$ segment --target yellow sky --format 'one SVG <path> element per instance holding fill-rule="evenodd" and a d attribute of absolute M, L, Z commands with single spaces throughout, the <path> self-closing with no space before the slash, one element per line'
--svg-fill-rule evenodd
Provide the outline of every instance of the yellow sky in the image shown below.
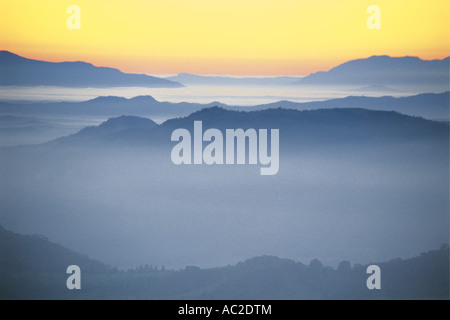
<path fill-rule="evenodd" d="M 184 72 L 203 74 L 279 75 L 303 75 L 320 70 L 327 70 L 347 60 L 385 54 L 393 56 L 418 56 L 424 59 L 440 59 L 449 55 L 450 41 L 450 1 L 446 0 L 338 0 L 125 0 L 1 0 L 0 5 L 0 48 L 31 58 L 52 61 L 67 61 L 80 60 L 90 62 L 98 66 L 112 66 L 127 72 L 139 72 L 153 74 L 170 74 Z M 365 10 L 373 3 L 380 8 L 381 29 L 368 29 L 366 22 L 370 15 Z M 80 9 L 81 29 L 69 29 L 66 22 L 70 15 L 66 11 L 70 5 L 77 5 Z"/>

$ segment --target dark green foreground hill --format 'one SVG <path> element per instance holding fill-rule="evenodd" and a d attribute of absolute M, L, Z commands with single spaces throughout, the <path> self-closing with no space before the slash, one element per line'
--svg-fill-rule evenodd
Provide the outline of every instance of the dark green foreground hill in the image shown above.
<path fill-rule="evenodd" d="M 367 265 L 351 265 L 348 261 L 341 262 L 337 268 L 325 267 L 316 258 L 307 265 L 286 259 L 270 256 L 256 257 L 234 265 L 220 268 L 206 269 L 191 266 L 180 270 L 169 270 L 159 269 L 152 266 L 142 266 L 126 271 L 119 271 L 54 243 L 42 236 L 17 234 L 0 227 L 0 299 L 449 299 L 449 248 L 444 244 L 441 249 L 430 251 L 414 258 L 402 260 L 398 258 L 387 262 L 375 263 L 381 267 L 381 290 L 368 290 L 366 286 L 367 272 Z M 81 290 L 67 290 L 66 285 L 66 267 L 73 264 L 79 265 L 81 269 Z"/>

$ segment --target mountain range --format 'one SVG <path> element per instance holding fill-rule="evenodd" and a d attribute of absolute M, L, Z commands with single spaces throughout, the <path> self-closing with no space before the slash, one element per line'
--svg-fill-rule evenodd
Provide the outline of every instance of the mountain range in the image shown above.
<path fill-rule="evenodd" d="M 238 77 L 216 76 L 209 76 L 184 73 L 177 74 L 179 75 L 167 77 L 166 79 L 180 83 L 186 86 L 198 85 L 205 86 L 240 86 L 244 85 L 249 86 L 286 86 L 293 85 L 303 77 L 286 76 L 272 77 Z"/>
<path fill-rule="evenodd" d="M 0 102 L 0 145 L 35 144 L 73 133 L 91 124 L 98 124 L 109 118 L 124 115 L 136 116 L 150 118 L 159 123 L 171 118 L 186 116 L 197 111 L 215 106 L 234 111 L 252 111 L 278 108 L 298 110 L 361 108 L 369 110 L 394 111 L 411 116 L 419 116 L 426 119 L 449 122 L 449 91 L 438 94 L 431 93 L 405 97 L 395 98 L 390 96 L 378 97 L 351 96 L 342 98 L 302 103 L 283 101 L 249 107 L 236 107 L 217 102 L 212 102 L 207 104 L 189 103 L 184 102 L 180 103 L 160 102 L 150 96 L 140 96 L 129 99 L 121 97 L 100 97 L 83 102 L 26 103 Z M 86 119 L 81 121 L 66 121 L 71 118 L 78 119 Z"/>
<path fill-rule="evenodd" d="M 56 102 L 32 103 L 0 102 L 0 115 L 29 117 L 36 116 L 63 116 L 74 115 L 111 117 L 123 115 L 133 115 L 168 119 L 174 117 L 185 116 L 196 111 L 213 106 L 219 106 L 230 110 L 243 111 L 252 111 L 279 107 L 300 110 L 306 110 L 336 108 L 362 108 L 372 110 L 397 111 L 412 116 L 420 116 L 428 119 L 448 121 L 450 91 L 440 93 L 430 93 L 398 98 L 389 96 L 379 97 L 352 96 L 321 101 L 303 102 L 280 101 L 272 103 L 245 107 L 231 106 L 218 102 L 213 102 L 206 104 L 179 102 L 181 103 L 161 102 L 150 96 L 140 96 L 129 99 L 121 97 L 110 96 L 100 97 L 82 102 Z"/>
<path fill-rule="evenodd" d="M 376 111 L 357 108 L 302 110 L 276 108 L 244 112 L 216 107 L 209 107 L 183 117 L 167 120 L 159 124 L 147 118 L 132 116 L 115 117 L 95 126 L 87 127 L 72 135 L 39 145 L 0 148 L 1 199 L 0 204 L 0 219 L 5 227 L 23 233 L 41 233 L 80 252 L 84 252 L 111 265 L 126 267 L 147 262 L 171 267 L 194 264 L 202 266 L 226 265 L 256 255 L 265 254 L 305 259 L 318 257 L 329 265 L 337 257 L 359 262 L 380 261 L 393 256 L 407 257 L 420 250 L 438 246 L 448 240 L 448 164 L 449 124 L 406 115 L 390 111 Z M 260 165 L 175 165 L 171 160 L 171 149 L 177 144 L 170 138 L 174 129 L 183 128 L 192 131 L 195 120 L 203 121 L 203 129 L 280 129 L 279 173 L 266 178 L 259 175 Z"/>
<path fill-rule="evenodd" d="M 386 92 L 405 89 L 409 87 L 420 87 L 427 91 L 433 88 L 432 92 L 449 90 L 449 57 L 439 60 L 423 60 L 417 57 L 393 57 L 385 56 L 372 56 L 368 58 L 351 60 L 341 64 L 327 71 L 318 71 L 303 77 L 266 77 L 258 78 L 244 77 L 240 78 L 220 76 L 206 76 L 184 73 L 165 78 L 185 85 L 222 86 L 257 85 L 264 86 L 331 86 L 340 87 L 344 86 L 349 90 L 371 92 Z"/>
<path fill-rule="evenodd" d="M 379 143 L 388 145 L 394 143 L 418 141 L 431 141 L 435 143 L 445 143 L 448 139 L 449 123 L 436 122 L 417 117 L 413 117 L 390 111 L 375 111 L 357 108 L 304 110 L 303 111 L 278 108 L 244 112 L 224 109 L 220 107 L 209 107 L 193 113 L 185 117 L 168 120 L 159 125 L 150 119 L 133 116 L 122 116 L 110 119 L 97 126 L 87 127 L 74 134 L 51 141 L 46 145 L 73 146 L 137 145 L 146 146 L 171 146 L 170 136 L 173 130 L 180 128 L 185 128 L 192 131 L 194 121 L 202 121 L 204 130 L 211 128 L 216 128 L 223 131 L 230 128 L 241 128 L 245 130 L 251 128 L 277 128 L 281 131 L 280 143 L 286 149 L 293 153 L 299 147 L 330 145 L 351 142 L 353 146 L 369 143 L 373 145 Z"/>
<path fill-rule="evenodd" d="M 326 108 L 362 108 L 370 110 L 396 111 L 407 115 L 424 117 L 431 120 L 448 121 L 449 119 L 450 91 L 439 93 L 427 93 L 404 97 L 395 97 L 389 96 L 377 97 L 355 96 L 350 96 L 343 98 L 331 99 L 323 101 L 316 101 L 300 103 L 284 101 L 257 106 L 253 107 L 259 109 L 280 107 L 301 110 L 310 110 Z"/>
<path fill-rule="evenodd" d="M 236 263 L 249 257 L 267 255 L 307 261 L 316 257 L 328 265 L 335 265 L 343 260 L 357 261 L 365 265 L 371 261 L 385 261 L 391 257 L 410 257 L 448 241 L 449 196 L 448 192 L 449 94 L 448 87 L 441 93 L 430 93 L 401 98 L 387 97 L 353 97 L 301 104 L 286 101 L 250 107 L 230 106 L 215 102 L 209 104 L 160 102 L 150 96 L 132 98 L 106 97 L 75 103 L 0 103 L 0 139 L 17 138 L 19 131 L 37 138 L 39 132 L 64 127 L 66 133 L 54 133 L 51 142 L 20 147 L 18 141 L 0 149 L 0 220 L 3 227 L 22 233 L 40 233 L 72 249 L 121 268 L 148 263 L 173 267 L 192 265 L 207 267 Z M 94 291 L 85 291 L 93 297 L 99 282 L 105 281 L 107 292 L 116 297 L 136 296 L 135 288 L 142 288 L 139 297 L 237 297 L 258 298 L 345 297 L 336 293 L 352 282 L 353 277 L 338 277 L 338 284 L 325 281 L 336 274 L 315 260 L 308 267 L 288 261 L 265 257 L 248 261 L 231 273 L 200 272 L 194 267 L 185 269 L 186 274 L 165 272 L 148 275 L 155 269 L 143 267 L 145 278 L 137 276 L 129 287 L 129 277 L 120 275 L 115 285 L 108 286 L 109 273 L 104 277 L 90 277 Z M 260 176 L 260 165 L 175 165 L 171 160 L 171 150 L 176 143 L 169 138 L 174 129 L 185 128 L 191 131 L 195 120 L 203 120 L 203 128 L 232 129 L 280 129 L 280 170 L 274 176 Z M 427 296 L 442 296 L 442 270 L 426 273 L 446 256 L 442 252 L 419 257 L 420 272 L 412 273 L 422 281 L 412 282 L 418 286 L 428 277 L 425 290 L 414 292 L 406 271 L 413 263 L 393 262 L 397 271 L 389 275 L 386 284 L 405 279 L 394 290 L 378 293 L 386 297 Z M 30 269 L 15 273 L 10 264 L 0 290 L 22 286 L 35 277 Z M 356 87 L 347 77 L 358 76 L 357 64 L 350 63 L 330 73 L 338 81 Z M 356 86 L 377 89 L 396 86 L 384 67 L 383 83 L 374 83 L 367 78 Z M 65 274 L 48 279 L 42 275 L 40 283 L 64 283 Z M 361 295 L 356 283 L 349 294 L 361 298 L 368 294 L 363 282 Z M 32 237 L 25 255 L 38 253 L 30 243 L 46 244 Z M 55 248 L 70 260 L 82 259 L 75 253 Z M 353 267 L 351 271 L 366 279 L 365 270 Z M 432 91 L 442 83 L 429 78 Z M 431 63 L 414 77 L 436 67 Z M 423 63 L 414 59 L 403 59 L 411 65 Z M 19 254 L 11 260 L 18 264 L 24 256 Z M 37 292 L 42 292 L 42 287 L 31 281 Z M 427 82 L 415 84 L 410 81 L 407 85 L 428 86 Z M 7 248 L 3 256 L 7 257 L 14 252 Z M 258 278 L 268 280 L 261 287 Z M 349 271 L 347 263 L 340 269 Z M 275 268 L 264 269 L 266 264 Z"/>
<path fill-rule="evenodd" d="M 424 92 L 446 91 L 449 87 L 449 57 L 439 60 L 423 60 L 417 57 L 404 57 L 374 56 L 366 58 L 347 61 L 327 71 L 319 71 L 303 77 L 265 77 L 259 78 L 251 77 L 243 78 L 220 76 L 205 76 L 183 73 L 163 79 L 142 74 L 127 74 L 113 68 L 103 67 L 96 67 L 89 63 L 83 62 L 61 62 L 57 63 L 28 59 L 7 51 L 0 51 L 0 86 L 35 86 L 40 85 L 49 86 L 84 87 L 130 87 L 135 86 L 147 87 L 170 88 L 193 85 L 237 86 L 244 85 L 272 86 L 311 85 L 342 86 L 351 87 L 358 92 L 363 88 L 371 90 L 383 88 L 401 90 L 412 86 L 422 88 Z"/>
<path fill-rule="evenodd" d="M 0 51 L 0 86 L 52 86 L 75 87 L 141 87 L 164 88 L 173 88 L 182 87 L 182 85 L 172 81 L 143 74 L 135 74 L 123 73 L 117 69 L 105 67 L 97 67 L 89 63 L 77 61 L 78 62 L 59 62 L 59 63 L 28 59 L 7 51 Z"/>

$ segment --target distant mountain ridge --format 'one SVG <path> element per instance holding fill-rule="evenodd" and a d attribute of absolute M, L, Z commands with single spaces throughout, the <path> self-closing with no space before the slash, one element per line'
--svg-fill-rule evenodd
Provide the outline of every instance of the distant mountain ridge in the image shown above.
<path fill-rule="evenodd" d="M 206 76 L 184 73 L 164 78 L 159 78 L 142 74 L 132 74 L 124 73 L 116 69 L 107 67 L 97 67 L 85 62 L 49 62 L 24 58 L 8 51 L 0 51 L 0 85 L 34 86 L 38 85 L 80 87 L 95 87 L 134 86 L 167 88 L 180 87 L 184 85 L 227 85 L 231 86 L 250 85 L 290 86 L 295 84 L 302 85 L 316 85 L 353 86 L 373 88 L 390 87 L 400 88 L 413 85 L 428 88 L 435 87 L 434 92 L 448 90 L 449 86 L 449 57 L 439 60 L 423 60 L 417 57 L 391 57 L 385 55 L 347 61 L 327 71 L 318 71 L 305 76 L 249 77 Z"/>
<path fill-rule="evenodd" d="M 180 73 L 179 75 L 167 77 L 166 79 L 178 82 L 184 85 L 225 86 L 253 85 L 256 86 L 280 86 L 293 85 L 297 81 L 298 81 L 303 77 L 295 76 L 289 76 L 267 77 L 239 77 L 217 76 L 210 76 L 200 75 L 185 73 Z"/>
<path fill-rule="evenodd" d="M 347 61 L 327 71 L 318 71 L 305 76 L 289 76 L 267 77 L 242 77 L 212 76 L 183 73 L 165 78 L 170 80 L 179 82 L 185 85 L 202 85 L 206 86 L 215 85 L 219 86 L 250 85 L 264 85 L 281 86 L 304 85 L 351 86 L 355 86 L 354 91 L 395 91 L 392 87 L 400 89 L 410 86 L 418 86 L 426 88 L 434 88 L 439 91 L 449 90 L 449 58 L 430 60 L 423 60 L 417 57 L 406 56 L 402 57 L 392 57 L 383 55 Z"/>
<path fill-rule="evenodd" d="M 202 109 L 218 106 L 228 110 L 241 111 L 252 111 L 278 108 L 300 110 L 359 108 L 370 110 L 393 111 L 412 116 L 418 116 L 431 120 L 449 122 L 449 91 L 438 94 L 431 93 L 405 97 L 395 98 L 391 96 L 379 97 L 352 96 L 322 101 L 299 103 L 287 101 L 282 101 L 250 107 L 229 106 L 218 102 L 212 102 L 207 104 L 191 103 L 184 102 L 180 103 L 160 102 L 150 96 L 140 96 L 129 99 L 115 96 L 101 97 L 82 102 L 25 103 L 0 102 L 0 117 L 5 120 L 0 121 L 0 146 L 41 143 L 76 132 L 88 125 L 68 126 L 64 124 L 67 117 L 74 117 L 96 119 L 93 124 L 97 124 L 110 118 L 126 115 L 149 118 L 159 123 L 171 118 L 184 117 Z M 60 123 L 57 117 L 61 118 Z M 27 121 L 23 121 L 26 117 Z"/>
<path fill-rule="evenodd" d="M 362 108 L 371 110 L 394 111 L 413 116 L 420 116 L 432 120 L 440 120 L 449 121 L 450 91 L 439 93 L 426 93 L 410 96 L 396 98 L 391 96 L 376 97 L 356 96 L 350 96 L 343 98 L 332 99 L 321 101 L 316 101 L 300 103 L 288 101 L 283 101 L 262 105 L 255 107 L 259 109 L 280 107 L 301 110 L 309 110 L 327 108 Z"/>
<path fill-rule="evenodd" d="M 0 51 L 0 86 L 55 86 L 78 87 L 128 87 L 133 86 L 163 88 L 173 88 L 182 87 L 183 85 L 169 80 L 141 74 L 137 74 L 123 73 L 117 69 L 106 67 L 97 67 L 89 63 L 83 62 L 50 62 L 28 59 L 7 51 Z"/>
<path fill-rule="evenodd" d="M 108 118 L 126 114 L 131 115 L 149 117 L 162 116 L 168 118 L 186 116 L 196 111 L 213 106 L 219 106 L 230 110 L 245 111 L 250 111 L 274 108 L 285 108 L 301 110 L 306 110 L 336 108 L 361 108 L 373 110 L 396 111 L 407 115 L 418 116 L 433 120 L 448 120 L 449 114 L 450 91 L 439 93 L 426 93 L 417 95 L 395 98 L 391 96 L 378 97 L 352 96 L 321 101 L 303 102 L 280 101 L 271 103 L 245 107 L 231 106 L 218 102 L 212 102 L 207 104 L 180 102 L 181 103 L 162 102 L 158 101 L 151 96 L 138 96 L 129 99 L 115 96 L 102 96 L 87 101 L 79 102 L 20 103 L 0 102 L 0 114 L 23 116 L 50 115 L 100 115 Z"/>
<path fill-rule="evenodd" d="M 358 59 L 349 61 L 335 67 L 327 71 L 321 71 L 313 73 L 298 81 L 298 84 L 305 85 L 344 85 L 367 86 L 399 86 L 418 85 L 427 87 L 433 85 L 448 89 L 449 85 L 449 57 L 439 60 L 423 60 L 417 57 L 408 57 L 373 56 L 365 59 Z"/>

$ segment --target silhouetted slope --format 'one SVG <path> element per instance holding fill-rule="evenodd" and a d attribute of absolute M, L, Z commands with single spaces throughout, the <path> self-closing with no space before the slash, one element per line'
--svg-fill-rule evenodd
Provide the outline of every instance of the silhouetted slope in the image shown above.
<path fill-rule="evenodd" d="M 175 81 L 179 79 L 188 84 L 243 85 L 290 85 L 296 79 L 288 77 L 279 77 L 268 79 L 251 78 L 247 79 L 220 77 L 206 77 L 186 74 L 182 74 L 166 79 L 157 78 L 143 74 L 127 74 L 113 68 L 103 67 L 96 67 L 91 64 L 83 62 L 63 62 L 57 63 L 28 59 L 7 51 L 0 51 L 0 85 L 16 85 L 25 86 L 46 85 L 80 87 L 133 86 L 156 87 L 179 87 L 183 85 Z M 385 85 L 405 86 L 410 85 L 432 85 L 449 86 L 449 58 L 426 61 L 416 57 L 403 57 L 373 56 L 369 58 L 353 60 L 344 63 L 326 72 L 320 71 L 309 75 L 299 80 L 298 84 L 317 85 L 356 85 L 360 86 Z"/>
<path fill-rule="evenodd" d="M 247 112 L 226 110 L 218 107 L 213 107 L 198 111 L 186 117 L 169 120 L 159 125 L 148 119 L 136 117 L 124 117 L 112 118 L 97 127 L 88 127 L 75 134 L 53 140 L 36 148 L 50 147 L 54 150 L 66 150 L 71 147 L 87 148 L 106 147 L 130 147 L 137 146 L 157 154 L 163 155 L 170 152 L 175 143 L 171 141 L 171 134 L 175 129 L 184 128 L 190 131 L 193 137 L 193 127 L 194 121 L 202 120 L 203 132 L 210 128 L 217 128 L 225 134 L 225 129 L 279 129 L 280 135 L 280 153 L 285 154 L 293 154 L 308 150 L 317 150 L 330 147 L 343 147 L 352 149 L 369 146 L 372 148 L 405 145 L 416 142 L 424 142 L 432 146 L 443 148 L 448 142 L 449 123 L 432 121 L 417 117 L 411 117 L 394 112 L 380 111 L 373 111 L 362 109 L 328 109 L 305 111 L 301 111 L 289 109 L 271 109 Z"/>
<path fill-rule="evenodd" d="M 351 60 L 341 64 L 327 71 L 321 71 L 313 73 L 305 77 L 241 78 L 234 78 L 219 76 L 205 76 L 183 73 L 166 78 L 187 85 L 271 85 L 273 86 L 297 84 L 311 85 L 346 85 L 365 86 L 366 91 L 388 91 L 393 90 L 388 85 L 400 86 L 417 85 L 437 85 L 445 87 L 449 82 L 449 58 L 438 60 L 423 60 L 417 57 L 412 57 L 408 56 L 402 57 L 378 56 L 374 56 L 367 58 Z"/>
<path fill-rule="evenodd" d="M 64 116 L 82 116 L 111 117 L 124 115 L 145 116 L 149 117 L 162 116 L 166 119 L 172 117 L 187 115 L 202 108 L 209 106 L 210 104 L 204 105 L 192 103 L 178 103 L 160 102 L 149 96 L 139 96 L 128 99 L 122 97 L 104 96 L 82 102 L 61 102 L 39 103 L 20 103 L 0 102 L 0 112 L 4 114 L 42 117 L 47 115 L 53 117 Z"/>
<path fill-rule="evenodd" d="M 80 266 L 85 272 L 104 272 L 110 270 L 106 265 L 79 254 L 60 245 L 51 242 L 43 236 L 37 235 L 20 235 L 7 230 L 0 226 L 0 272 L 53 272 L 64 273 L 69 265 L 75 264 Z"/>
<path fill-rule="evenodd" d="M 143 74 L 129 74 L 121 72 L 117 69 L 104 67 L 97 67 L 85 62 L 63 62 L 57 63 L 28 59 L 7 51 L 0 51 L 0 85 L 7 86 L 36 86 L 40 85 L 53 86 L 84 87 L 112 87 L 123 86 L 162 87 L 166 88 L 179 87 L 183 87 L 179 83 Z"/>
<path fill-rule="evenodd" d="M 364 59 L 351 60 L 333 68 L 326 72 L 319 72 L 313 73 L 300 80 L 298 84 L 319 85 L 356 85 L 360 86 L 367 85 L 394 85 L 398 86 L 411 85 L 440 85 L 448 87 L 449 81 L 449 57 L 441 60 L 434 60 L 426 61 L 416 57 L 407 57 L 372 56 L 372 57 Z"/>
<path fill-rule="evenodd" d="M 431 251 L 409 259 L 394 259 L 388 262 L 375 263 L 381 267 L 381 290 L 368 290 L 366 286 L 367 275 L 366 270 L 368 265 L 357 264 L 352 267 L 349 262 L 342 262 L 337 269 L 324 266 L 315 258 L 307 265 L 287 259 L 270 256 L 255 257 L 233 266 L 209 269 L 203 269 L 191 266 L 178 271 L 168 270 L 151 266 L 143 266 L 123 272 L 111 269 L 98 262 L 89 259 L 39 236 L 25 236 L 10 232 L 0 227 L 0 274 L 2 278 L 0 285 L 0 298 L 5 299 L 262 299 L 449 299 L 449 250 L 447 245 L 438 250 Z M 78 264 L 82 271 L 82 290 L 66 290 L 65 281 L 68 276 L 65 271 L 69 264 Z"/>
<path fill-rule="evenodd" d="M 191 85 L 214 86 L 283 86 L 295 84 L 302 77 L 291 77 L 287 76 L 273 77 L 263 77 L 259 78 L 255 77 L 250 77 L 240 78 L 221 76 L 205 76 L 193 74 L 185 73 L 180 73 L 179 75 L 167 77 L 166 79 L 180 83 L 184 85 Z"/>
<path fill-rule="evenodd" d="M 366 271 L 368 265 L 360 265 L 341 267 L 335 269 L 323 266 L 316 258 L 308 265 L 286 259 L 280 259 L 276 257 L 259 257 L 248 260 L 229 269 L 227 281 L 203 296 L 207 299 L 233 299 L 237 296 L 241 299 L 449 299 L 449 253 L 448 246 L 443 246 L 441 249 L 424 253 L 419 257 L 408 259 L 394 259 L 388 262 L 376 263 L 381 269 L 381 290 L 368 290 L 366 286 L 367 275 Z M 342 262 L 340 266 L 346 264 Z"/>
<path fill-rule="evenodd" d="M 158 141 L 158 137 L 160 137 L 158 130 L 159 126 L 153 121 L 151 119 L 133 116 L 121 116 L 116 118 L 111 118 L 97 126 L 86 127 L 75 134 L 70 135 L 66 137 L 62 137 L 44 144 L 50 146 L 91 146 L 124 144 L 128 145 L 141 144 L 143 143 L 151 145 L 163 141 Z"/>
<path fill-rule="evenodd" d="M 303 111 L 288 109 L 270 109 L 248 112 L 227 110 L 217 107 L 213 107 L 198 111 L 186 117 L 168 120 L 159 126 L 149 119 L 145 119 L 137 117 L 125 117 L 113 118 L 96 127 L 88 127 L 75 134 L 55 140 L 49 144 L 69 146 L 75 144 L 80 146 L 104 144 L 113 145 L 117 143 L 131 145 L 135 144 L 144 145 L 172 145 L 170 138 L 172 131 L 178 128 L 185 128 L 193 132 L 193 122 L 199 120 L 203 121 L 203 130 L 210 128 L 217 128 L 221 130 L 241 128 L 245 130 L 251 128 L 280 129 L 280 143 L 292 145 L 316 145 L 342 143 L 348 143 L 359 144 L 380 142 L 385 144 L 409 141 L 431 141 L 438 142 L 447 141 L 449 128 L 448 124 L 400 114 L 396 112 L 376 111 L 361 109 L 326 109 Z"/>
<path fill-rule="evenodd" d="M 395 98 L 390 96 L 378 97 L 352 96 L 342 98 L 302 103 L 298 103 L 286 101 L 277 102 L 256 107 L 260 109 L 269 108 L 275 108 L 279 107 L 302 110 L 325 109 L 334 108 L 353 108 L 357 107 L 371 110 L 394 111 L 413 116 L 420 116 L 432 120 L 449 120 L 450 91 L 437 94 L 428 93 L 405 97 Z"/>
<path fill-rule="evenodd" d="M 104 122 L 98 126 L 87 127 L 78 132 L 76 135 L 72 136 L 73 139 L 79 139 L 83 141 L 86 139 L 90 140 L 91 142 L 96 141 L 108 140 L 112 136 L 116 134 L 124 134 L 128 131 L 133 130 L 131 131 L 145 132 L 146 130 L 150 130 L 158 126 L 155 122 L 150 119 L 140 117 L 132 116 L 121 116 L 116 118 L 112 118 Z"/>
<path fill-rule="evenodd" d="M 86 286 L 82 279 L 97 279 L 112 272 L 112 268 L 66 248 L 58 244 L 53 243 L 43 236 L 37 235 L 21 235 L 6 230 L 0 226 L 0 300 L 5 299 L 75 299 L 80 298 L 80 292 L 69 291 L 66 287 L 66 281 L 69 276 L 66 272 L 68 266 L 77 265 L 81 268 L 82 290 Z M 83 298 L 89 298 L 91 292 L 96 290 L 94 286 L 88 293 L 83 293 Z M 103 296 L 107 291 L 103 289 Z M 87 285 L 89 290 L 89 281 Z"/>
<path fill-rule="evenodd" d="M 126 114 L 137 116 L 170 118 L 186 116 L 196 111 L 213 106 L 219 106 L 229 110 L 244 111 L 250 111 L 274 108 L 281 108 L 301 110 L 344 108 L 361 108 L 373 110 L 394 111 L 413 116 L 419 116 L 433 120 L 449 120 L 449 91 L 437 94 L 432 93 L 396 98 L 388 96 L 384 97 L 377 97 L 351 96 L 344 98 L 333 99 L 322 101 L 299 103 L 284 101 L 250 107 L 241 107 L 229 106 L 219 103 L 200 104 L 196 103 L 180 103 L 160 102 L 149 96 L 140 96 L 129 99 L 118 97 L 100 97 L 83 102 L 22 103 L 16 103 L 0 102 L 0 113 L 22 117 L 63 116 L 71 116 L 114 117 Z"/>

